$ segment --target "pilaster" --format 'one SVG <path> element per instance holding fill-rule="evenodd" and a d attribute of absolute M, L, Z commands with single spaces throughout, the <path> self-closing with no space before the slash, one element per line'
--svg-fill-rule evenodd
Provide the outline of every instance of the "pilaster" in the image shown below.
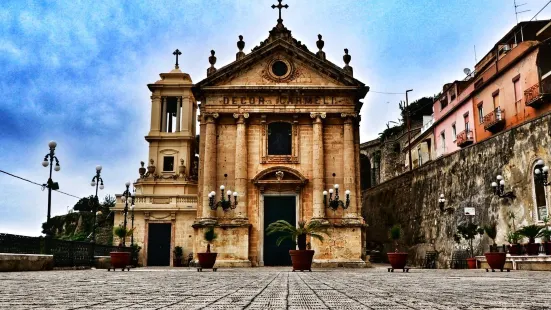
<path fill-rule="evenodd" d="M 358 213 L 357 206 L 356 175 L 356 161 L 354 139 L 354 123 L 357 116 L 356 114 L 352 114 L 342 113 L 341 116 L 344 120 L 343 151 L 343 161 L 344 165 L 343 170 L 344 182 L 342 190 L 343 195 L 345 190 L 350 190 L 350 204 L 344 217 L 351 217 L 356 218 Z"/>
<path fill-rule="evenodd" d="M 161 97 L 156 95 L 153 95 L 150 97 L 152 101 L 151 118 L 151 125 L 150 130 L 151 134 L 155 134 L 159 133 L 160 129 L 161 105 Z"/>
<path fill-rule="evenodd" d="M 246 125 L 246 121 L 249 117 L 248 113 L 239 114 L 235 113 L 233 115 L 236 120 L 236 136 L 235 159 L 235 189 L 238 193 L 238 205 L 236 211 L 236 216 L 239 218 L 248 218 L 247 210 L 247 182 L 248 178 L 247 171 L 248 147 L 247 142 Z"/>
<path fill-rule="evenodd" d="M 215 212 L 210 209 L 208 195 L 210 191 L 216 190 L 216 173 L 217 153 L 217 149 L 216 145 L 217 141 L 216 132 L 216 120 L 220 114 L 216 113 L 204 113 L 203 117 L 206 123 L 205 142 L 205 154 L 208 154 L 208 160 L 204 160 L 204 169 L 202 198 L 203 208 L 202 217 L 211 219 L 215 218 Z"/>
<path fill-rule="evenodd" d="M 326 113 L 310 113 L 310 116 L 313 120 L 312 154 L 312 180 L 313 194 L 312 192 L 313 200 L 313 219 L 325 219 L 325 208 L 323 202 L 323 197 L 322 193 L 324 189 L 324 160 L 323 137 L 323 122 L 322 120 L 326 118 Z"/>

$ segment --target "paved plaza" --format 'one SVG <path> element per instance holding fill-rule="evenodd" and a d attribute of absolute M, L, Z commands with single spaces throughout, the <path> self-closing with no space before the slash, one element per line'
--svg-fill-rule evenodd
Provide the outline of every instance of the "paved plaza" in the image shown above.
<path fill-rule="evenodd" d="M 193 269 L 155 269 L 149 268 L 135 269 L 128 272 L 97 270 L 0 273 L 0 309 L 494 309 L 551 309 L 551 273 L 520 271 L 488 273 L 482 270 L 412 270 L 408 273 L 397 272 L 389 273 L 382 267 L 362 270 L 350 269 L 315 270 L 311 272 L 289 272 L 289 268 L 222 269 L 217 272 L 207 271 L 199 273 Z"/>

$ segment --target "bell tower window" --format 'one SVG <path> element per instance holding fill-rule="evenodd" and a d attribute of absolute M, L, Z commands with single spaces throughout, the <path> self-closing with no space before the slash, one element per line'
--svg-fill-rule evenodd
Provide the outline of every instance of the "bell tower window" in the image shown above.
<path fill-rule="evenodd" d="M 292 124 L 284 122 L 275 122 L 268 125 L 268 155 L 292 155 Z"/>
<path fill-rule="evenodd" d="M 174 156 L 165 156 L 163 159 L 163 172 L 170 172 L 174 171 Z"/>

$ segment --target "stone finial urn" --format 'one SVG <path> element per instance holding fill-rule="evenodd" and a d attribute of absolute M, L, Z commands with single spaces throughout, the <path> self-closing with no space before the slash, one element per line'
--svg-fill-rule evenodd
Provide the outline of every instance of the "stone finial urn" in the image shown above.
<path fill-rule="evenodd" d="M 150 164 L 147 168 L 148 174 L 150 175 L 154 175 L 154 174 L 156 170 L 156 168 L 154 164 L 154 160 L 152 159 L 150 159 Z"/>
<path fill-rule="evenodd" d="M 186 174 L 186 166 L 184 164 L 184 159 L 180 159 L 180 163 L 178 172 L 180 177 L 184 177 Z"/>
<path fill-rule="evenodd" d="M 146 169 L 144 166 L 146 164 L 142 161 L 140 162 L 141 166 L 139 169 L 139 172 L 140 178 L 143 178 L 147 170 Z"/>

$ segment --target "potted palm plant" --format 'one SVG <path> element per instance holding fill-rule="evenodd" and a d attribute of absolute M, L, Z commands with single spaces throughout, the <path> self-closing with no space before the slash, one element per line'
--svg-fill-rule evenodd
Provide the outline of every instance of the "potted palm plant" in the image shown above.
<path fill-rule="evenodd" d="M 207 243 L 207 249 L 205 253 L 197 253 L 198 257 L 199 265 L 198 271 L 202 271 L 203 268 L 208 269 L 213 269 L 213 271 L 216 271 L 216 268 L 213 268 L 217 257 L 217 253 L 211 252 L 211 243 L 218 237 L 214 230 L 214 226 L 210 226 L 204 233 L 204 238 Z"/>
<path fill-rule="evenodd" d="M 488 237 L 492 239 L 493 244 L 490 247 L 490 252 L 484 253 L 488 264 L 493 272 L 496 269 L 503 271 L 506 259 L 506 252 L 498 252 L 497 247 L 495 240 L 497 236 L 497 227 L 496 223 L 493 223 L 484 227 L 484 230 Z M 488 269 L 485 270 L 488 271 Z"/>
<path fill-rule="evenodd" d="M 520 241 L 522 237 L 518 232 L 514 231 L 510 231 L 506 236 L 507 240 L 509 244 L 508 249 L 509 247 L 509 254 L 513 256 L 514 255 L 520 255 L 521 251 L 521 247 L 519 241 Z"/>
<path fill-rule="evenodd" d="M 328 235 L 327 227 L 323 226 L 319 221 L 312 221 L 308 222 L 304 221 L 298 221 L 298 228 L 284 220 L 279 220 L 272 223 L 267 227 L 267 234 L 282 233 L 282 235 L 277 239 L 276 243 L 278 247 L 284 240 L 290 239 L 298 244 L 298 250 L 289 250 L 292 262 L 293 272 L 297 270 L 305 271 L 306 270 L 311 271 L 312 262 L 315 251 L 307 248 L 307 236 L 317 239 L 323 243 L 324 235 Z"/>
<path fill-rule="evenodd" d="M 180 246 L 176 246 L 173 251 L 173 267 L 182 267 L 183 248 Z"/>
<path fill-rule="evenodd" d="M 467 264 L 470 269 L 476 269 L 476 260 L 474 252 L 473 240 L 475 239 L 477 234 L 483 235 L 484 231 L 481 227 L 480 229 L 477 224 L 471 223 L 466 224 L 458 225 L 457 229 L 458 231 L 457 238 L 464 238 L 468 242 L 470 251 L 470 258 L 467 258 Z"/>
<path fill-rule="evenodd" d="M 111 266 L 108 270 L 112 269 L 115 270 L 118 268 L 122 269 L 123 272 L 126 267 L 129 271 L 129 266 L 131 262 L 131 252 L 118 251 L 110 252 Z M 128 229 L 122 225 L 118 225 L 114 230 L 114 234 L 119 238 L 119 247 L 123 247 L 123 242 L 125 238 L 133 234 L 133 229 Z"/>
<path fill-rule="evenodd" d="M 527 255 L 538 255 L 539 253 L 539 243 L 535 243 L 535 238 L 539 237 L 541 236 L 541 232 L 543 228 L 534 224 L 530 225 L 528 225 L 523 227 L 518 231 L 520 235 L 521 235 L 529 239 L 529 243 L 525 244 L 525 247 Z"/>
<path fill-rule="evenodd" d="M 394 241 L 395 247 L 395 251 L 392 253 L 387 253 L 388 259 L 392 267 L 391 271 L 394 269 L 404 269 L 407 262 L 408 253 L 404 252 L 399 252 L 398 247 L 398 241 L 401 237 L 402 232 L 400 226 L 396 224 L 391 228 L 389 232 L 390 238 Z"/>
<path fill-rule="evenodd" d="M 546 256 L 547 255 L 551 255 L 551 231 L 549 228 L 549 218 L 545 216 L 544 220 L 545 228 L 542 229 L 541 233 L 540 233 L 543 240 L 544 247 Z"/>

